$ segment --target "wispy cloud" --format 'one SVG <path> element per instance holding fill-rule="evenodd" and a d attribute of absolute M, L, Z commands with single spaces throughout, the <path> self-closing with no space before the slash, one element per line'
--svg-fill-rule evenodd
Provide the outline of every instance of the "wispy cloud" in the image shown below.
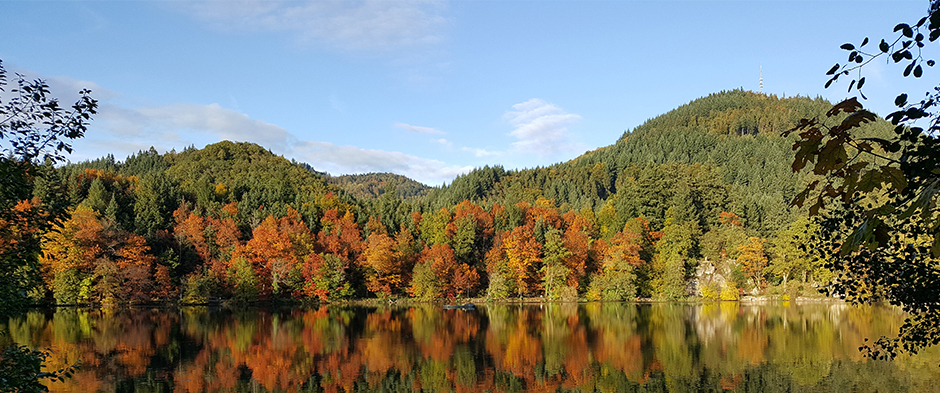
<path fill-rule="evenodd" d="M 345 50 L 375 50 L 384 51 L 440 42 L 442 38 L 441 31 L 448 21 L 442 14 L 446 7 L 445 2 L 438 0 L 400 0 L 396 1 L 376 0 L 354 1 L 330 0 L 294 1 L 276 0 L 237 0 L 233 1 L 205 1 L 181 4 L 185 11 L 219 29 L 236 30 L 287 32 L 295 36 L 299 41 L 324 43 Z"/>
<path fill-rule="evenodd" d="M 536 98 L 514 105 L 511 110 L 504 115 L 504 119 L 515 128 L 510 134 L 518 140 L 512 144 L 514 149 L 518 153 L 535 154 L 545 157 L 552 156 L 560 152 L 567 152 L 580 150 L 580 146 L 572 142 L 568 134 L 568 126 L 573 122 L 582 118 L 579 115 L 568 113 L 555 105 Z"/>
<path fill-rule="evenodd" d="M 458 175 L 467 173 L 474 168 L 467 166 L 458 166 L 448 165 L 442 161 L 422 158 L 398 152 L 392 152 L 380 150 L 364 149 L 352 146 L 339 146 L 326 142 L 302 141 L 297 143 L 293 150 L 293 154 L 299 159 L 309 163 L 319 170 L 324 170 L 331 173 L 353 173 L 390 172 L 400 174 L 430 184 L 435 184 L 450 180 Z"/>
<path fill-rule="evenodd" d="M 402 129 L 415 133 L 434 134 L 440 134 L 442 135 L 446 133 L 442 131 L 431 127 L 416 126 L 403 123 L 396 123 L 395 126 Z"/>
<path fill-rule="evenodd" d="M 486 150 L 487 149 L 476 148 L 462 147 L 460 150 L 473 153 L 475 157 L 485 157 L 500 156 L 504 154 L 503 152 Z"/>
<path fill-rule="evenodd" d="M 441 139 L 432 139 L 432 141 L 448 148 L 453 148 L 453 143 L 444 138 L 439 138 Z"/>
<path fill-rule="evenodd" d="M 111 105 L 103 106 L 99 118 L 111 133 L 120 136 L 162 135 L 164 139 L 179 140 L 194 134 L 207 134 L 218 140 L 249 141 L 259 144 L 276 151 L 286 152 L 297 139 L 282 127 L 251 118 L 245 114 L 213 104 L 207 105 L 185 104 L 175 104 L 166 106 L 129 109 Z"/>
<path fill-rule="evenodd" d="M 96 83 L 89 81 L 76 79 L 66 76 L 46 76 L 40 75 L 28 69 L 6 64 L 4 66 L 8 72 L 7 79 L 11 86 L 16 83 L 14 74 L 22 75 L 28 82 L 37 79 L 43 79 L 60 100 L 60 104 L 69 104 L 68 107 L 79 98 L 79 92 L 84 89 L 88 89 L 92 91 L 92 97 L 99 100 L 106 100 L 119 97 L 119 93 L 105 89 Z"/>

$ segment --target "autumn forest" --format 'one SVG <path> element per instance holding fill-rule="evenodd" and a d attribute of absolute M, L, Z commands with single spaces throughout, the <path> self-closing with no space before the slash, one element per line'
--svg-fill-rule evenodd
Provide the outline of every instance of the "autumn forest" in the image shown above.
<path fill-rule="evenodd" d="M 814 244 L 821 229 L 806 211 L 789 203 L 814 175 L 791 171 L 793 138 L 780 136 L 802 119 L 824 113 L 832 105 L 821 99 L 775 96 L 736 90 L 705 96 L 628 131 L 614 144 L 552 166 L 514 170 L 497 166 L 478 168 L 447 185 L 431 188 L 400 176 L 385 174 L 330 176 L 302 163 L 288 161 L 255 144 L 225 142 L 161 154 L 151 148 L 121 160 L 110 156 L 87 162 L 36 166 L 7 209 L 0 246 L 2 258 L 16 258 L 22 244 L 32 242 L 36 263 L 22 267 L 20 274 L 30 302 L 64 304 L 209 303 L 219 301 L 329 302 L 356 299 L 517 299 L 521 298 L 611 300 L 703 298 L 733 300 L 745 295 L 817 296 L 833 277 Z M 44 226 L 23 218 L 28 211 L 53 224 Z M 890 132 L 890 125 L 874 123 L 865 132 Z"/>

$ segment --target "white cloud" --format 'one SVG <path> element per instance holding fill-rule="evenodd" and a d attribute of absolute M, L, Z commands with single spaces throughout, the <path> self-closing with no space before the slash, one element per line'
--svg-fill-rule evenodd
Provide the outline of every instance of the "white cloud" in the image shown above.
<path fill-rule="evenodd" d="M 93 96 L 101 101 L 98 113 L 85 137 L 74 141 L 75 153 L 67 157 L 73 162 L 95 159 L 110 153 L 119 159 L 153 146 L 161 152 L 193 145 L 199 147 L 222 140 L 242 141 L 256 143 L 280 155 L 306 162 L 318 170 L 336 174 L 379 172 L 397 173 L 428 184 L 439 184 L 471 171 L 474 167 L 450 165 L 438 160 L 427 159 L 399 152 L 365 149 L 352 146 L 337 146 L 328 142 L 301 140 L 282 127 L 251 117 L 246 114 L 214 104 L 204 105 L 185 103 L 151 107 L 129 108 L 113 103 L 118 94 L 104 89 L 92 82 L 76 80 L 68 77 L 45 77 L 24 69 L 8 70 L 8 81 L 16 71 L 29 79 L 45 79 L 54 93 L 74 91 L 87 87 L 94 90 Z M 432 128 L 403 125 L 425 133 L 444 133 Z M 60 97 L 65 103 L 70 97 Z"/>
<path fill-rule="evenodd" d="M 381 150 L 363 149 L 352 146 L 339 146 L 326 142 L 303 141 L 297 143 L 293 151 L 297 159 L 309 163 L 319 170 L 324 170 L 330 173 L 338 173 L 343 174 L 352 173 L 387 172 L 397 173 L 428 184 L 435 184 L 450 180 L 459 175 L 471 171 L 474 167 L 466 166 L 449 166 L 438 160 L 426 159 L 398 152 L 390 152 Z"/>
<path fill-rule="evenodd" d="M 439 138 L 441 139 L 432 139 L 432 141 L 442 145 L 448 148 L 452 148 L 453 147 L 453 143 L 444 138 Z"/>
<path fill-rule="evenodd" d="M 65 76 L 54 76 L 50 77 L 40 75 L 30 70 L 15 66 L 3 65 L 7 72 L 8 92 L 16 83 L 17 74 L 22 75 L 26 80 L 30 82 L 37 79 L 41 79 L 46 82 L 54 96 L 58 98 L 63 106 L 70 107 L 79 97 L 79 92 L 84 89 L 91 90 L 91 97 L 98 100 L 106 100 L 118 97 L 118 93 L 105 89 L 94 82 L 76 79 Z"/>
<path fill-rule="evenodd" d="M 353 50 L 387 50 L 436 43 L 442 40 L 441 31 L 447 21 L 442 14 L 446 5 L 441 0 L 400 0 L 396 1 L 378 0 L 351 1 L 335 0 L 292 1 L 276 0 L 239 0 L 235 1 L 206 1 L 180 4 L 187 12 L 221 29 L 232 30 L 287 32 L 296 36 L 298 40 L 320 42 L 342 49 Z"/>
<path fill-rule="evenodd" d="M 474 148 L 464 147 L 460 150 L 473 153 L 475 157 L 482 157 L 501 156 L 504 152 L 484 150 L 486 149 Z"/>
<path fill-rule="evenodd" d="M 433 134 L 446 134 L 442 131 L 431 127 L 416 126 L 403 123 L 396 123 L 395 126 L 406 130 L 410 132 L 416 133 Z"/>
<path fill-rule="evenodd" d="M 470 171 L 473 167 L 448 165 L 441 161 L 423 158 L 402 153 L 358 148 L 354 146 L 338 146 L 328 142 L 301 140 L 283 128 L 218 105 L 175 104 L 167 106 L 131 109 L 110 105 L 103 106 L 98 119 L 108 135 L 98 134 L 83 143 L 88 148 L 114 154 L 118 157 L 146 149 L 155 142 L 160 151 L 192 145 L 199 147 L 204 143 L 213 143 L 219 140 L 246 141 L 258 144 L 276 153 L 308 163 L 318 170 L 336 174 L 379 172 L 397 173 L 428 184 L 438 184 Z M 95 157 L 78 157 L 84 159 Z"/>
<path fill-rule="evenodd" d="M 118 136 L 162 135 L 162 139 L 178 140 L 193 134 L 210 134 L 217 140 L 250 141 L 281 153 L 288 151 L 296 138 L 281 127 L 252 118 L 245 114 L 224 108 L 217 104 L 204 105 L 188 104 L 176 104 L 166 106 L 132 109 L 127 109 L 112 105 L 102 106 L 99 117 L 110 132 Z"/>
<path fill-rule="evenodd" d="M 513 143 L 514 150 L 520 153 L 534 153 L 544 157 L 555 155 L 556 153 L 580 150 L 580 146 L 571 141 L 568 134 L 568 125 L 582 118 L 578 115 L 568 113 L 555 105 L 536 98 L 514 105 L 503 117 L 515 128 L 510 134 L 519 141 Z"/>

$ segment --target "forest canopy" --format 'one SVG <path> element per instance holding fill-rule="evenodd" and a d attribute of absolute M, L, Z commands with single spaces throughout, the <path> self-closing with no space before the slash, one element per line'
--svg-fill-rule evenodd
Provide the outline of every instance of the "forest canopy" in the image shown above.
<path fill-rule="evenodd" d="M 37 282 L 28 294 L 33 301 L 67 304 L 92 303 L 135 303 L 169 300 L 197 303 L 219 300 L 331 301 L 365 297 L 435 299 L 466 297 L 630 300 L 641 297 L 670 299 L 691 297 L 735 299 L 744 294 L 783 293 L 808 296 L 830 284 L 833 274 L 822 265 L 810 234 L 820 228 L 803 210 L 788 203 L 816 175 L 791 172 L 793 138 L 779 135 L 803 117 L 821 115 L 831 103 L 803 97 L 784 98 L 734 89 L 710 95 L 680 107 L 625 133 L 616 143 L 556 165 L 524 170 L 484 167 L 455 179 L 450 185 L 430 189 L 403 177 L 383 173 L 332 177 L 302 163 L 291 162 L 255 144 L 224 141 L 204 147 L 161 153 L 151 149 L 117 161 L 113 156 L 51 168 L 30 197 L 59 207 L 67 217 L 42 234 Z M 890 133 L 890 125 L 882 122 L 867 125 L 865 133 Z"/>

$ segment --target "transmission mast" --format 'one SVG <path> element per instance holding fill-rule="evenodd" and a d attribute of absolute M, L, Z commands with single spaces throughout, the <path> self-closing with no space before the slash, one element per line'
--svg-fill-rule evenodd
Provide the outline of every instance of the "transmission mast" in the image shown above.
<path fill-rule="evenodd" d="M 760 67 L 760 72 L 759 85 L 760 93 L 762 94 L 763 89 L 763 85 L 762 68 L 762 64 Z"/>

